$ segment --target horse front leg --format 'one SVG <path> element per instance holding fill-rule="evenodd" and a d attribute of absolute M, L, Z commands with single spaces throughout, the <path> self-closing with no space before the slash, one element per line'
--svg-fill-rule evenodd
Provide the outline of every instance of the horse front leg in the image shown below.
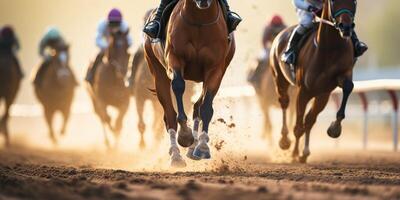
<path fill-rule="evenodd" d="M 8 123 L 10 112 L 11 102 L 10 102 L 6 100 L 5 111 L 5 112 L 1 120 L 0 125 L 0 133 L 3 132 L 5 137 L 5 143 L 8 148 L 10 145 L 10 139 L 8 127 Z"/>
<path fill-rule="evenodd" d="M 176 113 L 174 109 L 170 91 L 171 83 L 167 76 L 165 71 L 161 65 L 157 65 L 154 69 L 155 82 L 157 97 L 163 108 L 164 112 L 164 120 L 166 125 L 167 131 L 170 137 L 170 147 L 169 152 L 171 159 L 171 167 L 185 167 L 186 163 L 181 156 L 179 148 L 177 142 L 177 120 Z M 150 61 L 148 66 L 152 67 L 152 63 Z"/>
<path fill-rule="evenodd" d="M 178 134 L 178 143 L 183 147 L 190 147 L 194 142 L 194 138 L 192 134 L 192 130 L 188 127 L 187 122 L 187 117 L 184 108 L 183 97 L 185 90 L 185 80 L 183 79 L 182 72 L 181 70 L 174 70 L 174 74 L 172 82 L 172 89 L 175 95 L 178 111 L 178 117 L 177 119 L 180 126 L 180 128 Z"/>
<path fill-rule="evenodd" d="M 332 138 L 338 138 L 341 134 L 342 130 L 341 123 L 342 121 L 345 117 L 345 112 L 348 99 L 354 87 L 354 84 L 351 78 L 344 78 L 343 80 L 339 81 L 339 87 L 341 87 L 343 92 L 343 95 L 341 105 L 338 112 L 337 113 L 336 117 L 336 121 L 332 122 L 330 126 L 327 131 L 328 135 Z"/>
<path fill-rule="evenodd" d="M 296 121 L 294 129 L 295 141 L 295 146 L 293 150 L 292 157 L 294 162 L 295 162 L 299 161 L 297 160 L 299 155 L 299 145 L 300 139 L 304 134 L 305 130 L 304 129 L 304 117 L 306 109 L 307 106 L 311 98 L 311 96 L 307 94 L 304 88 L 299 88 L 297 96 L 296 105 Z"/>

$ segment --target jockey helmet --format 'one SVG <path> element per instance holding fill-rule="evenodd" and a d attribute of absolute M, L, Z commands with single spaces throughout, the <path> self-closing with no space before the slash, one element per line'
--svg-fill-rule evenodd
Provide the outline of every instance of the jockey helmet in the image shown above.
<path fill-rule="evenodd" d="M 5 39 L 11 39 L 15 38 L 15 34 L 13 28 L 11 26 L 7 25 L 3 27 L 0 32 L 0 37 L 1 37 Z"/>
<path fill-rule="evenodd" d="M 283 20 L 281 16 L 279 15 L 275 15 L 271 18 L 270 25 L 273 26 L 278 26 L 283 25 Z"/>
<path fill-rule="evenodd" d="M 46 37 L 51 40 L 55 40 L 61 38 L 61 34 L 59 30 L 57 29 L 59 28 L 53 27 L 49 27 L 45 36 Z"/>
<path fill-rule="evenodd" d="M 115 8 L 111 10 L 108 15 L 108 22 L 111 23 L 121 23 L 123 18 L 122 15 L 121 11 L 118 9 Z"/>

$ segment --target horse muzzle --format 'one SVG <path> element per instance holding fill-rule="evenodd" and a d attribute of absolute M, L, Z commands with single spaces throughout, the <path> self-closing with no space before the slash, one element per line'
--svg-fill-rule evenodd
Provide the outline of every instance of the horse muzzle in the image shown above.
<path fill-rule="evenodd" d="M 210 8 L 212 1 L 213 0 L 194 0 L 196 4 L 196 6 L 200 9 L 206 9 Z"/>
<path fill-rule="evenodd" d="M 355 25 L 354 23 L 349 24 L 339 23 L 337 26 L 338 29 L 342 38 L 347 39 L 348 39 L 352 36 Z"/>

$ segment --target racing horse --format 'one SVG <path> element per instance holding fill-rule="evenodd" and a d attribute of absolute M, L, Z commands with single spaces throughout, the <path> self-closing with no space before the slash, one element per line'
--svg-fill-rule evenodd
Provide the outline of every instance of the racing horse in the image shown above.
<path fill-rule="evenodd" d="M 296 113 L 296 121 L 294 130 L 294 134 L 296 139 L 294 149 L 292 154 L 294 161 L 299 161 L 305 163 L 310 153 L 309 147 L 311 130 L 316 121 L 319 114 L 326 106 L 332 91 L 339 86 L 343 92 L 343 98 L 335 120 L 330 126 L 327 132 L 330 137 L 337 138 L 341 135 L 341 123 L 345 116 L 345 111 L 348 98 L 352 91 L 354 86 L 352 79 L 355 61 L 354 54 L 354 48 L 350 39 L 352 33 L 354 28 L 354 20 L 357 3 L 356 0 L 324 0 L 324 4 L 321 19 L 318 26 L 318 30 L 310 34 L 299 53 L 298 59 L 296 63 L 296 75 L 295 79 L 291 78 L 288 66 L 280 60 L 281 56 L 285 50 L 290 36 L 290 32 L 293 31 L 294 27 L 289 28 L 284 31 L 276 38 L 272 47 L 270 64 L 274 76 L 280 104 L 282 109 L 283 115 L 282 137 L 279 144 L 282 149 L 287 149 L 291 146 L 288 137 L 288 129 L 286 123 L 286 113 L 290 99 L 288 93 L 288 89 L 291 84 L 297 86 Z M 299 140 L 305 134 L 305 143 L 302 156 L 299 157 Z M 306 108 L 311 99 L 314 99 L 312 106 L 306 115 Z"/>
<path fill-rule="evenodd" d="M 10 144 L 9 131 L 8 126 L 8 122 L 10 115 L 10 109 L 15 99 L 20 86 L 20 83 L 22 79 L 17 70 L 17 63 L 15 62 L 13 53 L 12 49 L 2 49 L 1 47 L 0 52 L 0 104 L 3 99 L 5 103 L 5 110 L 3 115 L 0 121 L 0 133 L 3 133 L 5 138 L 5 143 L 8 147 Z"/>
<path fill-rule="evenodd" d="M 116 147 L 119 141 L 120 132 L 121 132 L 123 124 L 123 120 L 129 106 L 130 92 L 125 80 L 128 69 L 129 55 L 128 50 L 129 46 L 126 37 L 129 32 L 113 31 L 107 38 L 109 46 L 106 50 L 103 58 L 95 73 L 93 84 L 94 85 L 88 84 L 88 90 L 92 100 L 95 112 L 101 120 L 103 128 L 104 140 L 105 144 L 108 148 L 112 147 L 107 131 L 107 128 L 111 130 L 115 139 L 114 147 Z M 107 109 L 108 107 L 112 107 L 118 109 L 118 114 L 115 120 L 112 121 Z"/>
<path fill-rule="evenodd" d="M 167 131 L 170 137 L 171 146 L 169 152 L 171 159 L 171 166 L 176 167 L 185 167 L 186 163 L 182 157 L 176 141 L 177 128 L 179 123 L 180 129 L 178 135 L 178 142 L 181 147 L 189 147 L 187 154 L 188 157 L 195 160 L 211 158 L 210 150 L 208 145 L 209 139 L 208 133 L 210 124 L 213 114 L 213 101 L 218 91 L 224 75 L 233 57 L 235 50 L 235 42 L 233 34 L 228 37 L 228 29 L 223 15 L 223 11 L 217 0 L 180 0 L 172 11 L 166 33 L 166 41 L 157 42 L 146 36 L 144 47 L 146 59 L 154 78 L 155 88 L 156 93 L 164 111 L 164 119 Z M 185 113 L 183 101 L 183 95 L 185 91 L 185 80 L 189 80 L 203 83 L 202 94 L 193 107 L 193 131 L 189 128 L 187 116 Z M 178 116 L 174 108 L 170 90 L 171 86 L 176 99 L 176 106 L 178 110 Z M 202 121 L 201 134 L 198 136 L 199 126 Z"/>
<path fill-rule="evenodd" d="M 59 111 L 63 117 L 63 124 L 60 131 L 61 135 L 65 134 L 67 125 L 70 117 L 70 112 L 76 86 L 78 85 L 77 81 L 69 65 L 69 46 L 64 44 L 59 44 L 56 48 L 51 50 L 49 61 L 45 61 L 48 66 L 40 80 L 41 84 L 34 84 L 34 89 L 36 96 L 43 107 L 44 114 L 49 131 L 50 138 L 54 144 L 57 144 L 58 140 L 53 127 L 53 119 L 56 112 Z"/>

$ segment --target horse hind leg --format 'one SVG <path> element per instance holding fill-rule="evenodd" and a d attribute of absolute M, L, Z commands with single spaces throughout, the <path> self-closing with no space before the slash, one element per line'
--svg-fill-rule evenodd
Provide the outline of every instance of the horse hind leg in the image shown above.
<path fill-rule="evenodd" d="M 318 115 L 319 115 L 319 113 L 323 111 L 327 104 L 330 96 L 330 94 L 325 94 L 315 98 L 315 100 L 311 109 L 308 113 L 305 118 L 305 122 L 304 126 L 305 130 L 305 144 L 302 156 L 298 159 L 302 163 L 306 163 L 307 159 L 310 154 L 309 144 L 310 142 L 310 134 L 311 130 L 315 123 Z"/>
<path fill-rule="evenodd" d="M 182 76 L 181 70 L 175 70 L 173 79 L 171 83 L 172 85 L 172 89 L 175 95 L 178 111 L 178 122 L 180 126 L 180 128 L 178 134 L 178 144 L 182 146 L 183 147 L 189 147 L 194 143 L 194 139 L 192 134 L 192 130 L 188 127 L 187 122 L 187 117 L 185 112 L 183 100 L 183 96 L 185 91 L 185 81 Z"/>
<path fill-rule="evenodd" d="M 304 134 L 305 130 L 304 129 L 304 117 L 307 105 L 311 99 L 310 95 L 308 95 L 301 87 L 298 91 L 296 103 L 296 121 L 294 129 L 295 140 L 295 144 L 292 155 L 293 161 L 296 162 L 298 161 L 299 151 L 299 147 L 300 139 Z"/>
<path fill-rule="evenodd" d="M 136 106 L 138 118 L 138 128 L 140 135 L 140 141 L 139 145 L 140 149 L 145 149 L 146 143 L 145 145 L 144 134 L 146 130 L 146 124 L 145 124 L 143 116 L 144 110 L 145 101 L 140 97 L 138 96 L 136 99 Z M 157 115 L 156 111 L 154 114 Z"/>
<path fill-rule="evenodd" d="M 1 120 L 0 125 L 0 133 L 2 132 L 4 135 L 5 139 L 5 143 L 8 148 L 10 145 L 10 139 L 8 127 L 8 123 L 10 112 L 11 103 L 10 101 L 6 101 L 5 110 L 5 112 Z"/>
<path fill-rule="evenodd" d="M 341 125 L 342 120 L 345 118 L 345 112 L 348 99 L 352 91 L 353 91 L 354 85 L 351 79 L 349 78 L 344 78 L 339 85 L 342 89 L 343 93 L 342 102 L 338 112 L 337 111 L 336 121 L 332 122 L 332 123 L 328 129 L 327 134 L 332 138 L 338 138 L 341 134 L 342 130 Z"/>
<path fill-rule="evenodd" d="M 278 99 L 281 107 L 282 113 L 282 121 L 281 138 L 279 142 L 279 145 L 282 150 L 286 150 L 290 148 L 291 141 L 289 140 L 288 136 L 289 132 L 287 124 L 287 110 L 290 102 L 290 98 L 288 94 L 289 83 L 287 82 L 283 76 L 280 76 L 276 78 L 278 83 L 277 85 Z"/>
<path fill-rule="evenodd" d="M 61 135 L 63 135 L 64 136 L 66 132 L 68 122 L 70 118 L 70 107 L 67 107 L 62 110 L 63 120 L 63 124 L 61 129 L 61 133 L 60 131 Z"/>
<path fill-rule="evenodd" d="M 47 124 L 50 138 L 53 144 L 56 145 L 58 144 L 58 141 L 53 128 L 53 122 L 54 110 L 50 108 L 44 108 L 46 122 Z"/>

